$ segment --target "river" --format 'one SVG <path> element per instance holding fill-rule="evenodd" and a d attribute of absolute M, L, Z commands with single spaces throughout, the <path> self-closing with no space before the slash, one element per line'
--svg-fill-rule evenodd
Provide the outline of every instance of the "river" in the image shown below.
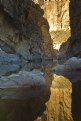
<path fill-rule="evenodd" d="M 57 65 L 58 65 L 58 62 L 56 61 L 54 62 L 35 63 L 29 63 L 23 66 L 13 72 L 7 72 L 5 75 L 7 76 L 12 73 L 18 73 L 18 71 L 23 70 L 30 72 L 33 70 L 40 71 L 43 73 L 43 77 L 45 78 L 47 87 L 43 87 L 41 88 L 39 87 L 23 88 L 23 87 L 18 89 L 18 93 L 20 97 L 14 96 L 17 93 L 14 88 L 0 88 L 0 121 L 81 121 L 81 79 L 81 73 L 79 69 L 79 71 L 75 71 L 64 73 L 59 73 L 61 72 L 56 73 L 52 71 L 52 68 Z"/>

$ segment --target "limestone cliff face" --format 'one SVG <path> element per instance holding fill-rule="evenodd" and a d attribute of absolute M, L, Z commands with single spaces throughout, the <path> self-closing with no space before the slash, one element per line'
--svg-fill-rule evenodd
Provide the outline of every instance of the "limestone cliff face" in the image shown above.
<path fill-rule="evenodd" d="M 44 11 L 44 17 L 48 20 L 50 28 L 50 31 L 65 30 L 66 30 L 70 29 L 69 24 L 69 0 L 45 0 L 47 1 L 43 0 L 34 0 L 35 2 L 39 4 Z"/>
<path fill-rule="evenodd" d="M 27 60 L 42 59 L 43 57 L 50 58 L 52 57 L 52 47 L 51 38 L 49 32 L 49 28 L 48 23 L 43 17 L 43 11 L 40 7 L 40 6 L 35 4 L 35 3 L 30 0 L 24 0 L 26 1 L 21 0 L 15 1 L 17 0 L 0 0 L 0 46 L 5 52 L 10 53 L 15 53 L 19 55 L 23 58 Z M 46 40 L 50 43 L 45 45 Z M 44 35 L 44 31 L 47 35 L 47 36 Z"/>
<path fill-rule="evenodd" d="M 41 8 L 42 9 L 44 10 L 44 14 L 43 17 L 48 21 L 49 25 L 50 34 L 52 39 L 53 50 L 54 49 L 59 50 L 60 47 L 63 42 L 67 41 L 68 37 L 69 39 L 70 33 L 70 25 L 69 10 L 69 0 L 33 0 L 35 4 L 36 3 L 39 4 Z"/>

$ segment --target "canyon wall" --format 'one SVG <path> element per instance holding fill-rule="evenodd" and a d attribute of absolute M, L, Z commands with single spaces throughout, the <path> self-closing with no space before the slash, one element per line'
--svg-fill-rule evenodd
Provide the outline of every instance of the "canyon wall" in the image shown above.
<path fill-rule="evenodd" d="M 71 36 L 66 43 L 64 43 L 61 47 L 60 52 L 62 52 L 58 55 L 60 55 L 59 58 L 61 59 L 63 57 L 67 58 L 68 56 L 68 58 L 73 56 L 80 57 L 81 57 L 81 14 L 80 16 L 81 10 L 81 1 L 71 0 L 70 0 L 70 4 L 69 7 L 70 5 L 69 9 L 70 19 L 71 32 Z"/>
<path fill-rule="evenodd" d="M 32 60 L 39 59 L 37 60 L 46 59 L 52 59 L 53 57 L 53 48 L 59 49 L 60 45 L 64 42 L 66 41 L 66 43 L 62 45 L 61 49 L 60 50 L 61 54 L 58 55 L 63 55 L 67 53 L 68 53 L 68 56 L 76 56 L 80 57 L 80 53 L 81 49 L 80 44 L 80 7 L 81 3 L 79 2 L 74 1 L 70 0 L 51 0 L 53 1 L 46 0 L 48 1 L 40 0 L 35 0 L 31 1 L 31 0 L 26 1 L 20 0 L 16 1 L 8 0 L 0 0 L 0 45 L 1 49 L 7 53 L 14 53 L 18 55 L 20 57 L 27 60 Z M 70 26 L 71 28 L 71 36 L 70 38 L 69 37 L 70 35 Z M 68 41 L 66 40 L 68 39 L 69 38 L 70 39 Z M 70 19 L 69 17 L 70 14 Z M 50 29 L 50 34 L 49 32 Z M 77 42 L 78 40 L 78 44 Z"/>
<path fill-rule="evenodd" d="M 69 2 L 71 1 L 67 0 L 33 0 L 35 4 L 39 4 L 41 8 L 42 10 L 43 8 L 44 13 L 43 17 L 48 21 L 49 25 L 50 34 L 52 39 L 53 50 L 54 49 L 59 50 L 60 47 L 63 42 L 67 41 L 68 37 L 69 39 L 70 33 L 70 24 L 69 9 Z"/>
<path fill-rule="evenodd" d="M 44 11 L 44 16 L 48 21 L 50 27 L 50 31 L 66 30 L 70 29 L 69 22 L 69 0 L 34 0 L 35 2 L 35 3 L 39 4 Z"/>
<path fill-rule="evenodd" d="M 0 3 L 0 45 L 1 49 L 7 53 L 14 53 L 18 55 L 20 57 L 27 60 L 43 59 L 52 58 L 52 45 L 51 38 L 49 32 L 49 26 L 47 21 L 43 16 L 44 12 L 40 7 L 40 6 L 35 4 L 35 3 L 30 0 L 24 0 L 26 1 L 20 0 L 16 1 L 8 0 L 1 0 Z"/>

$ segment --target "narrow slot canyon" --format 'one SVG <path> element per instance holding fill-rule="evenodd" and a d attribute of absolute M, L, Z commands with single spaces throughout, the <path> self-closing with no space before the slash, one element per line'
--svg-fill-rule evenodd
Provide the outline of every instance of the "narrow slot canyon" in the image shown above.
<path fill-rule="evenodd" d="M 75 0 L 0 0 L 0 121 L 81 121 L 81 93 L 80 95 L 81 87 L 81 29 L 81 1 Z"/>

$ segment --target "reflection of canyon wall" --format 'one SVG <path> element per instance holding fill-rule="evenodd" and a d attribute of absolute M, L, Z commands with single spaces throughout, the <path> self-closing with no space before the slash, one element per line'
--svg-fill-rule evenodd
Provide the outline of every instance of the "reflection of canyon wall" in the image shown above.
<path fill-rule="evenodd" d="M 70 28 L 69 25 L 69 0 L 45 0 L 47 1 L 41 0 L 33 0 L 36 2 L 40 4 L 41 8 L 43 8 L 44 12 L 44 17 L 48 20 L 50 28 L 50 31 L 59 30 L 66 30 Z"/>
<path fill-rule="evenodd" d="M 71 93 L 72 91 L 71 84 L 68 79 L 65 78 L 61 76 L 56 76 L 52 83 L 51 90 L 51 95 L 49 100 L 46 105 L 47 105 L 47 117 L 49 120 L 50 121 L 55 121 L 53 120 L 60 121 L 72 121 L 71 110 Z"/>
<path fill-rule="evenodd" d="M 56 75 L 50 72 L 49 72 L 47 68 L 50 68 L 50 66 L 47 66 L 44 71 L 45 71 L 45 77 L 48 81 L 49 79 L 49 82 L 51 87 L 50 88 L 51 92 L 49 100 L 46 103 L 46 109 L 41 117 L 34 121 L 73 121 L 72 114 L 72 100 L 71 96 L 72 92 L 72 85 L 70 81 L 66 78 L 65 77 Z M 38 120 L 39 119 L 41 120 Z"/>

